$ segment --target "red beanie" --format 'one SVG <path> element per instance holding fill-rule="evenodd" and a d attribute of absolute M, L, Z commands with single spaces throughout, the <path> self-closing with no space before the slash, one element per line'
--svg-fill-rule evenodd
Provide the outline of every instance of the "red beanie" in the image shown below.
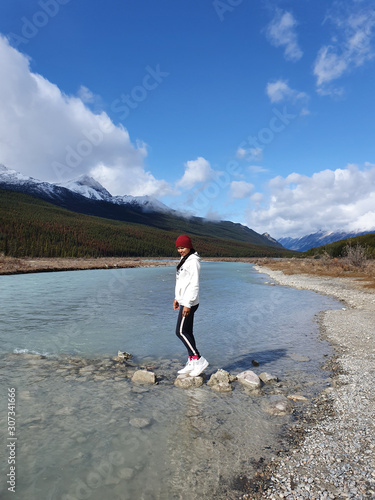
<path fill-rule="evenodd" d="M 176 243 L 176 247 L 182 247 L 192 249 L 193 247 L 193 245 L 191 239 L 186 235 L 181 235 L 177 238 Z"/>

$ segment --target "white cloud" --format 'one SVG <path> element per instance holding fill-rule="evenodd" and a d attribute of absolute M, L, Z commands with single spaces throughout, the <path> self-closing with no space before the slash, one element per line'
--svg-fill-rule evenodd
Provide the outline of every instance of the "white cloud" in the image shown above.
<path fill-rule="evenodd" d="M 271 44 L 277 47 L 284 47 L 284 55 L 287 60 L 294 62 L 298 61 L 303 55 L 303 53 L 299 46 L 295 29 L 298 24 L 291 13 L 277 9 L 274 17 L 268 26 L 266 31 L 267 37 Z"/>
<path fill-rule="evenodd" d="M 344 75 L 363 65 L 375 56 L 374 40 L 375 24 L 375 11 L 374 7 L 363 7 L 362 3 L 357 1 L 357 6 L 341 5 L 345 12 L 332 12 L 326 18 L 333 23 L 336 29 L 335 35 L 332 38 L 331 43 L 325 45 L 320 48 L 314 66 L 314 73 L 316 77 L 317 89 L 318 93 L 323 94 L 341 94 L 343 90 L 331 86 L 332 82 L 338 79 Z M 350 11 L 349 8 L 356 9 Z"/>
<path fill-rule="evenodd" d="M 95 96 L 85 87 L 80 87 L 79 97 L 66 95 L 58 87 L 41 76 L 30 71 L 28 58 L 10 46 L 7 40 L 0 34 L 0 66 L 2 76 L 0 80 L 0 102 L 2 111 L 0 117 L 0 162 L 11 168 L 40 179 L 55 182 L 65 181 L 77 177 L 82 174 L 97 175 L 99 181 L 113 194 L 149 195 L 160 196 L 173 191 L 166 181 L 155 179 L 152 174 L 144 170 L 144 161 L 147 154 L 146 144 L 133 144 L 126 129 L 121 126 L 115 126 L 105 112 L 95 114 L 84 103 L 95 101 Z"/>
<path fill-rule="evenodd" d="M 310 177 L 301 174 L 293 173 L 285 178 L 278 176 L 269 181 L 269 195 L 266 206 L 262 206 L 248 212 L 247 222 L 250 227 L 259 232 L 269 232 L 273 237 L 290 236 L 296 237 L 315 232 L 321 229 L 334 230 L 375 229 L 375 166 L 367 163 L 365 168 L 360 169 L 355 165 L 348 165 L 345 169 L 326 170 L 315 173 Z"/>
<path fill-rule="evenodd" d="M 286 80 L 279 79 L 273 82 L 269 82 L 266 88 L 266 92 L 268 96 L 272 103 L 279 102 L 286 100 L 290 100 L 295 103 L 300 100 L 307 100 L 308 98 L 307 94 L 303 92 L 299 92 L 291 88 Z"/>
<path fill-rule="evenodd" d="M 216 172 L 211 168 L 210 164 L 204 157 L 199 157 L 195 160 L 190 160 L 185 163 L 185 171 L 183 177 L 177 182 L 177 186 L 185 189 L 189 189 L 193 188 L 196 184 L 205 182 L 214 178 Z"/>
<path fill-rule="evenodd" d="M 264 168 L 265 167 L 254 165 L 252 165 L 247 167 L 250 172 L 255 173 L 264 173 L 268 172 L 268 169 Z"/>
<path fill-rule="evenodd" d="M 95 102 L 95 95 L 86 87 L 82 85 L 81 85 L 77 93 L 79 98 L 85 103 L 91 103 Z"/>
<path fill-rule="evenodd" d="M 259 147 L 249 148 L 248 149 L 241 147 L 239 147 L 236 152 L 236 157 L 239 159 L 243 159 L 249 161 L 262 161 L 263 157 L 263 149 Z"/>
<path fill-rule="evenodd" d="M 234 198 L 238 199 L 242 199 L 249 196 L 252 191 L 253 191 L 254 187 L 254 185 L 250 183 L 243 181 L 232 181 L 230 185 L 230 195 Z"/>

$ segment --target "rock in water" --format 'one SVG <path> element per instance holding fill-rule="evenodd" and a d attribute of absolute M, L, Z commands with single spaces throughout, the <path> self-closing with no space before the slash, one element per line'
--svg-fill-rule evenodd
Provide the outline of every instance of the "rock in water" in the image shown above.
<path fill-rule="evenodd" d="M 261 382 L 259 378 L 254 372 L 250 370 L 246 370 L 237 375 L 237 379 L 246 387 L 252 389 L 256 389 L 260 388 L 261 384 Z"/>
<path fill-rule="evenodd" d="M 188 388 L 199 387 L 203 385 L 203 377 L 199 376 L 198 377 L 194 377 L 179 375 L 176 379 L 174 383 L 177 387 L 184 388 L 184 389 Z"/>
<path fill-rule="evenodd" d="M 264 383 L 266 384 L 267 383 L 278 382 L 278 378 L 266 372 L 262 372 L 259 376 L 260 380 Z"/>
<path fill-rule="evenodd" d="M 284 396 L 280 395 L 273 395 L 266 401 L 262 405 L 263 409 L 268 413 L 275 416 L 284 416 L 293 412 L 293 406 L 291 401 Z"/>
<path fill-rule="evenodd" d="M 117 358 L 117 360 L 121 360 L 125 361 L 132 358 L 132 354 L 126 352 L 118 351 Z"/>
<path fill-rule="evenodd" d="M 145 370 L 136 370 L 132 377 L 132 381 L 135 382 L 153 384 L 157 383 L 156 382 L 156 377 L 154 372 L 152 372 Z"/>

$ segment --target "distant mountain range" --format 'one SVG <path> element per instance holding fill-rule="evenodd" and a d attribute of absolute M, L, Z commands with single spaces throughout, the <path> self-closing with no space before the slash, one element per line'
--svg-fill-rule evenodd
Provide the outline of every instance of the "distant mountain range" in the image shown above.
<path fill-rule="evenodd" d="M 115 220 L 140 224 L 164 230 L 185 232 L 189 234 L 234 240 L 264 247 L 279 249 L 283 249 L 282 245 L 266 233 L 262 235 L 243 225 L 229 221 L 211 221 L 198 217 L 188 217 L 168 207 L 150 196 L 134 197 L 129 195 L 119 196 L 113 196 L 96 180 L 86 175 L 65 183 L 55 184 L 45 182 L 29 177 L 0 165 L 0 188 L 27 194 L 74 212 Z"/>
<path fill-rule="evenodd" d="M 312 248 L 314 248 L 345 239 L 351 238 L 375 232 L 375 227 L 373 231 L 354 231 L 350 232 L 338 231 L 337 232 L 331 231 L 321 231 L 307 235 L 298 238 L 284 237 L 278 239 L 278 242 L 282 244 L 284 248 L 300 252 L 304 252 Z"/>

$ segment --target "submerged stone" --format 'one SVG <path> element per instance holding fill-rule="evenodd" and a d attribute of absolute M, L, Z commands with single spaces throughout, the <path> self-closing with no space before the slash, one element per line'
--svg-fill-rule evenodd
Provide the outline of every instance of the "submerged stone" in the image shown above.
<path fill-rule="evenodd" d="M 151 419 L 147 418 L 136 417 L 129 420 L 129 424 L 134 427 L 141 429 L 151 425 Z"/>
<path fill-rule="evenodd" d="M 284 416 L 293 412 L 293 406 L 291 401 L 284 396 L 280 395 L 273 395 L 267 400 L 263 402 L 262 406 L 265 412 L 271 415 L 278 416 Z"/>

